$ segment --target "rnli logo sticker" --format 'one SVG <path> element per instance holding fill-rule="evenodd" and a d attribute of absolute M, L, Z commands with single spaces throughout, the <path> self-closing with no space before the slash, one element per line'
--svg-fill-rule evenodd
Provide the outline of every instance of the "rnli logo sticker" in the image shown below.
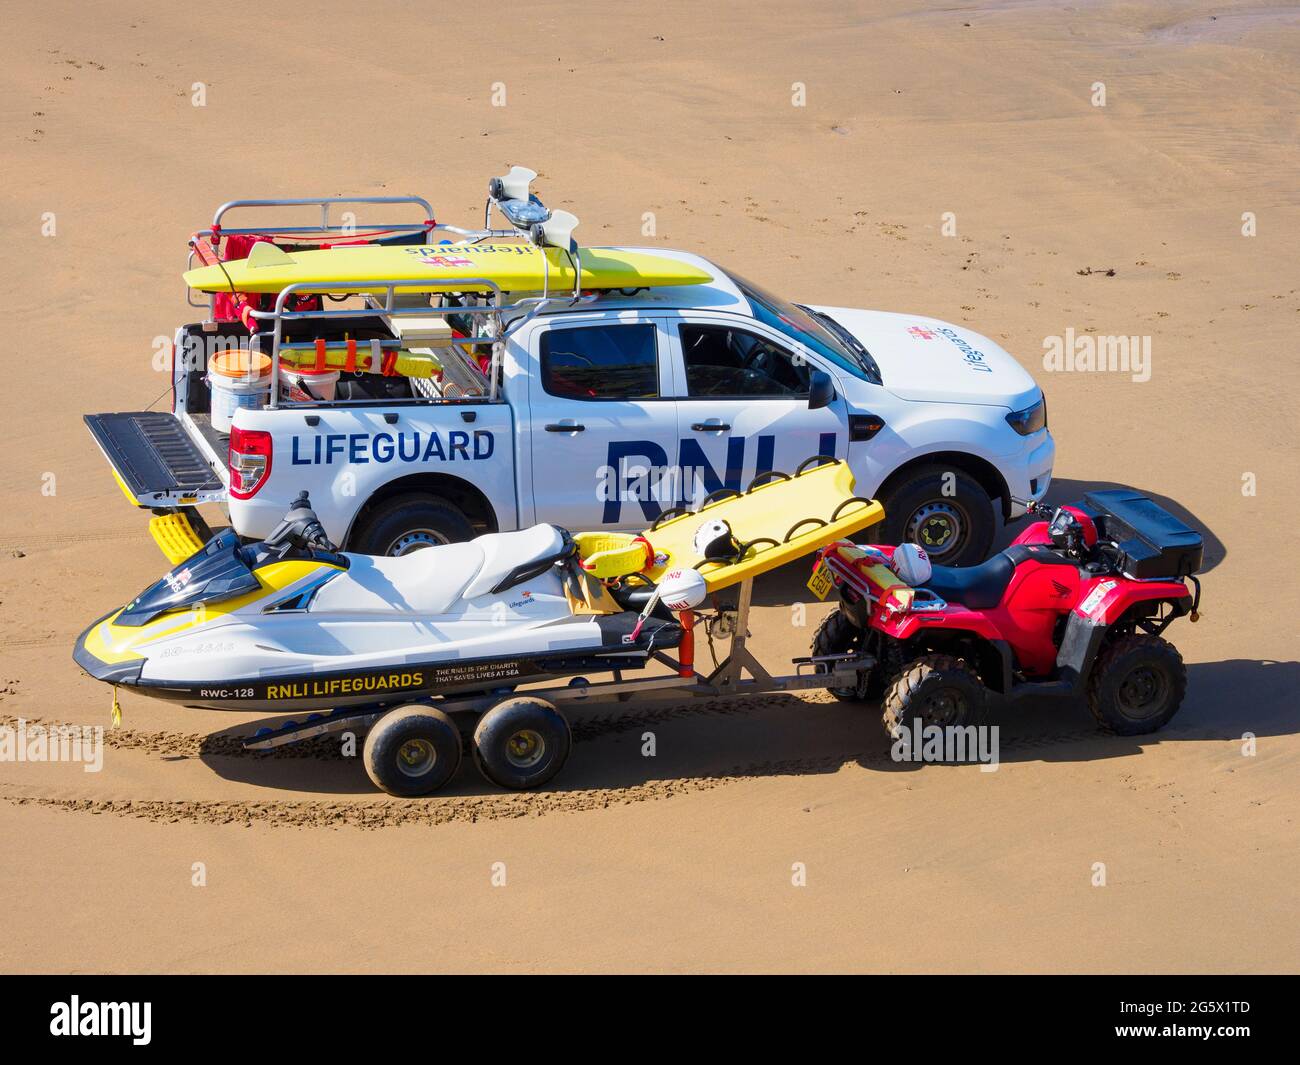
<path fill-rule="evenodd" d="M 187 567 L 176 572 L 166 574 L 165 579 L 170 588 L 175 592 L 181 592 L 188 584 L 192 578 L 192 571 Z"/>
<path fill-rule="evenodd" d="M 1101 603 L 1109 592 L 1115 587 L 1117 582 L 1113 581 L 1103 581 L 1094 588 L 1084 600 L 1080 607 L 1080 612 L 1086 615 L 1092 614 Z"/>

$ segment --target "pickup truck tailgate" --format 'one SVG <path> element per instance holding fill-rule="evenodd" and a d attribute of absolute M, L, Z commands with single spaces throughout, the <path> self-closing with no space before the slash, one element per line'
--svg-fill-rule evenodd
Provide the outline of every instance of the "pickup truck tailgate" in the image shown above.
<path fill-rule="evenodd" d="M 167 508 L 225 500 L 226 486 L 177 418 L 168 412 L 132 412 L 86 415 L 83 419 L 107 459 L 124 494 L 137 506 Z"/>

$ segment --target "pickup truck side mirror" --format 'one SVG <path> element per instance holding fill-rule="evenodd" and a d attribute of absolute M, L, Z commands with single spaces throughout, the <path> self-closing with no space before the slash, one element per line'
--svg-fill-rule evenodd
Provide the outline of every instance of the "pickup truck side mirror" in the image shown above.
<path fill-rule="evenodd" d="M 836 393 L 831 377 L 823 371 L 813 370 L 810 374 L 808 408 L 812 410 L 823 408 L 827 406 L 834 400 Z"/>

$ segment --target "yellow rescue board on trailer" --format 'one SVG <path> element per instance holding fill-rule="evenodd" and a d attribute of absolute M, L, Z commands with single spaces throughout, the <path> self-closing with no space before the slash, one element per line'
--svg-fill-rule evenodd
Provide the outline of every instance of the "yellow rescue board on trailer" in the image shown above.
<path fill-rule="evenodd" d="M 293 283 L 329 284 L 333 292 L 366 292 L 379 281 L 406 281 L 455 285 L 455 291 L 488 291 L 487 287 L 463 281 L 484 277 L 508 292 L 539 292 L 546 283 L 554 293 L 573 289 L 574 273 L 571 255 L 562 249 L 516 244 L 344 247 L 287 254 L 269 244 L 258 243 L 249 258 L 190 270 L 182 276 L 191 289 L 208 292 L 276 293 Z M 583 289 L 611 289 L 691 285 L 712 282 L 712 276 L 698 267 L 652 253 L 585 247 L 580 250 Z"/>
<path fill-rule="evenodd" d="M 698 568 L 712 593 L 770 570 L 836 540 L 846 538 L 884 519 L 884 508 L 879 502 L 854 495 L 854 478 L 846 462 L 831 461 L 788 477 L 778 474 L 743 493 L 717 499 L 700 510 L 673 517 L 643 532 L 657 558 L 645 574 L 657 582 L 666 571 L 676 568 Z M 692 542 L 703 519 L 716 518 L 727 522 L 738 542 L 749 547 L 739 562 L 723 563 L 702 560 Z"/>

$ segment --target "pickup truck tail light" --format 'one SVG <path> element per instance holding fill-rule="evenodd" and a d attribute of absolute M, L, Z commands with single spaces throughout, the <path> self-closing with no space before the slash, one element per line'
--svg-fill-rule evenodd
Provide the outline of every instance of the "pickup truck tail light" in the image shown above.
<path fill-rule="evenodd" d="M 232 427 L 229 438 L 229 451 L 230 495 L 237 499 L 249 499 L 265 484 L 271 471 L 273 452 L 272 436 L 269 432 L 248 430 Z"/>

